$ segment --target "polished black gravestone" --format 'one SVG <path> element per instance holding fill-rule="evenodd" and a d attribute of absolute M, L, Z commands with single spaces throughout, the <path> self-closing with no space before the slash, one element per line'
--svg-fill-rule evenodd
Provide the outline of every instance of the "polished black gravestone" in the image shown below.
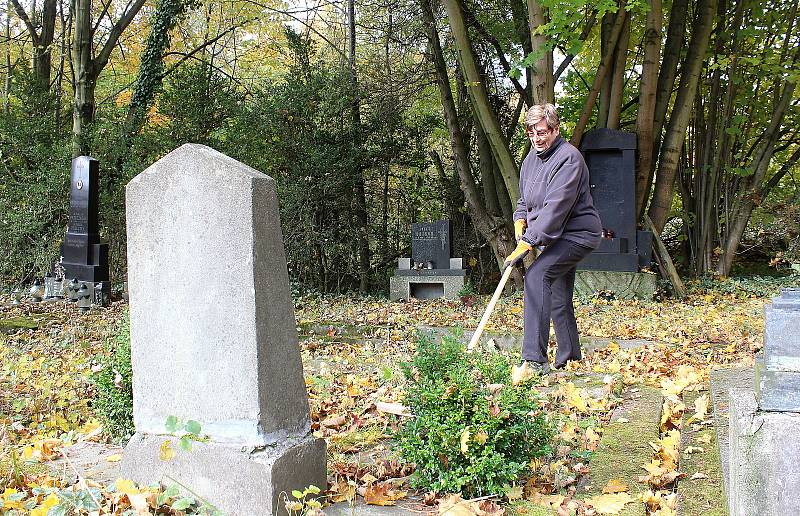
<path fill-rule="evenodd" d="M 108 252 L 108 244 L 100 243 L 98 230 L 99 194 L 98 176 L 99 172 L 99 162 L 87 156 L 80 156 L 72 160 L 69 221 L 66 235 L 61 248 L 61 258 L 60 263 L 64 270 L 64 279 L 76 279 L 80 282 L 96 283 L 109 281 Z"/>
<path fill-rule="evenodd" d="M 425 268 L 442 269 L 449 269 L 451 231 L 449 219 L 428 223 L 412 223 L 412 261 L 420 268 Z"/>
<path fill-rule="evenodd" d="M 411 298 L 428 299 L 441 297 L 456 298 L 465 281 L 466 271 L 462 266 L 462 260 L 458 258 L 451 258 L 451 230 L 449 220 L 412 224 L 412 257 L 398 258 L 398 266 L 394 276 L 390 278 L 390 299 L 394 300 Z"/>
<path fill-rule="evenodd" d="M 591 195 L 600 217 L 604 232 L 604 236 L 599 247 L 578 265 L 578 269 L 604 271 L 638 272 L 639 268 L 649 265 L 651 255 L 652 233 L 638 230 L 635 197 L 636 134 L 603 128 L 585 134 L 580 147 L 589 170 Z"/>

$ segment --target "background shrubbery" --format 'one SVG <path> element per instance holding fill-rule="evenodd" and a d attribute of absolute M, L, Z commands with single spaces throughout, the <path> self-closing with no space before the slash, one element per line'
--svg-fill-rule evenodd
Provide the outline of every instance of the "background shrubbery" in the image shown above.
<path fill-rule="evenodd" d="M 439 343 L 423 336 L 419 341 L 416 353 L 411 363 L 402 367 L 409 384 L 404 401 L 415 416 L 399 432 L 399 447 L 404 460 L 417 464 L 411 480 L 413 486 L 439 492 L 460 492 L 469 497 L 502 493 L 529 471 L 531 460 L 550 452 L 551 426 L 544 415 L 538 412 L 538 396 L 531 382 L 516 387 L 511 385 L 511 363 L 508 357 L 495 353 L 466 353 L 464 345 L 455 339 L 446 337 Z"/>

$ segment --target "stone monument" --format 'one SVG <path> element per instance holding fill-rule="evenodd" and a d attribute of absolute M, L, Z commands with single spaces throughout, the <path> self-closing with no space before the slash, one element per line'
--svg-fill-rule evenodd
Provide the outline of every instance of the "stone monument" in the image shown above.
<path fill-rule="evenodd" d="M 755 369 L 755 385 L 750 389 L 730 389 L 729 450 L 730 460 L 728 492 L 729 515 L 740 516 L 797 514 L 796 495 L 800 490 L 800 405 L 800 289 L 783 289 L 780 296 L 773 299 L 772 304 L 765 306 L 765 326 L 763 356 L 757 363 Z"/>
<path fill-rule="evenodd" d="M 412 257 L 398 258 L 398 267 L 390 280 L 390 300 L 417 298 L 421 299 L 444 298 L 455 299 L 465 282 L 466 271 L 463 267 L 461 258 L 451 258 L 451 232 L 449 220 L 442 220 L 430 223 L 412 223 Z"/>
<path fill-rule="evenodd" d="M 581 143 L 581 149 L 590 172 L 590 189 L 595 206 L 601 218 L 604 234 L 599 247 L 579 263 L 576 278 L 576 291 L 588 295 L 600 290 L 614 292 L 620 298 L 652 298 L 656 285 L 656 275 L 639 273 L 640 268 L 648 266 L 651 258 L 652 234 L 647 231 L 637 230 L 637 219 L 635 196 L 636 134 L 603 128 L 586 133 Z"/>
<path fill-rule="evenodd" d="M 69 219 L 67 231 L 61 250 L 60 265 L 63 269 L 62 282 L 74 279 L 86 284 L 90 292 L 95 292 L 97 285 L 105 298 L 110 292 L 108 257 L 108 244 L 100 243 L 99 234 L 99 162 L 87 156 L 80 156 L 72 160 L 71 171 L 71 185 Z M 54 266 L 54 276 L 58 278 L 58 272 Z"/>
<path fill-rule="evenodd" d="M 326 488 L 326 458 L 324 441 L 311 436 L 308 399 L 304 381 L 282 237 L 276 185 L 271 178 L 208 147 L 186 143 L 136 176 L 126 187 L 128 270 L 135 434 L 125 449 L 122 475 L 142 483 L 179 481 L 227 515 L 276 514 L 283 511 L 278 495 L 313 485 Z M 167 417 L 198 421 L 207 440 L 194 442 L 191 452 L 182 451 L 174 441 L 175 456 L 169 461 L 160 460 L 159 451 L 165 441 L 178 439 L 166 433 Z"/>

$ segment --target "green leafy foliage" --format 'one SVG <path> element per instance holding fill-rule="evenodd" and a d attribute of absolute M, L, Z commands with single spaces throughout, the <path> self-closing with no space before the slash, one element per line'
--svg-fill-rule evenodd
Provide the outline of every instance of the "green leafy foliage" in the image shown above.
<path fill-rule="evenodd" d="M 800 287 L 800 275 L 795 274 L 790 276 L 755 276 L 736 278 L 732 277 L 724 279 L 708 276 L 703 277 L 693 281 L 688 284 L 691 293 L 705 292 L 732 295 L 739 297 L 769 297 L 778 295 L 781 288 Z"/>
<path fill-rule="evenodd" d="M 126 313 L 121 322 L 118 334 L 114 338 L 107 341 L 105 352 L 101 356 L 100 361 L 102 369 L 93 375 L 96 391 L 96 396 L 92 404 L 92 408 L 102 423 L 107 434 L 116 442 L 126 441 L 134 433 L 133 412 L 132 380 L 129 315 Z"/>
<path fill-rule="evenodd" d="M 444 337 L 440 343 L 422 335 L 419 340 L 416 353 L 411 362 L 402 367 L 409 384 L 404 401 L 415 416 L 398 433 L 398 446 L 405 461 L 416 463 L 416 470 L 412 477 L 412 485 L 439 492 L 460 492 L 467 496 L 503 493 L 503 486 L 513 484 L 529 471 L 531 460 L 549 453 L 552 428 L 546 417 L 538 412 L 538 396 L 530 382 L 517 386 L 511 384 L 511 366 L 509 358 L 500 354 L 466 353 L 464 346 L 454 338 Z"/>

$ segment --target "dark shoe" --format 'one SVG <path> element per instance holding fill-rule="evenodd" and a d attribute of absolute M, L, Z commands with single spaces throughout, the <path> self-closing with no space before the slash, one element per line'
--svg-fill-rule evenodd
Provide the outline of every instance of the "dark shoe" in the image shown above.
<path fill-rule="evenodd" d="M 546 363 L 541 363 L 530 361 L 523 360 L 521 365 L 526 366 L 532 369 L 532 371 L 536 373 L 541 376 L 549 374 L 550 370 L 549 363 L 545 362 Z"/>

